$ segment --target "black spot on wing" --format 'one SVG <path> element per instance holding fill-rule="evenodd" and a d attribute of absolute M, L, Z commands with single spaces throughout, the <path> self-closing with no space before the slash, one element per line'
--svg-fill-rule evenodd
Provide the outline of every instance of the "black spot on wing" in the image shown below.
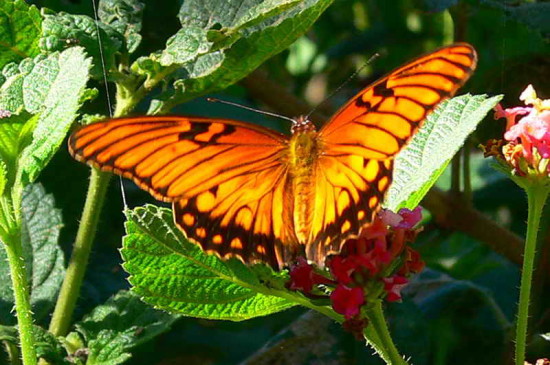
<path fill-rule="evenodd" d="M 393 97 L 394 93 L 393 89 L 387 87 L 387 81 L 383 81 L 385 82 L 381 82 L 373 87 L 373 94 L 374 96 L 385 97 Z"/>

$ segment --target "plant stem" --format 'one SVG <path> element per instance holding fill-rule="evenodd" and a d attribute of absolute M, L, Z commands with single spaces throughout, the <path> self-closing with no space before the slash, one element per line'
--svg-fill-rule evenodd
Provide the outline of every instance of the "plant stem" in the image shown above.
<path fill-rule="evenodd" d="M 367 316 L 369 320 L 369 324 L 367 328 L 372 326 L 372 327 L 377 334 L 384 351 L 380 351 L 380 349 L 375 349 L 381 356 L 387 364 L 396 365 L 406 365 L 407 363 L 400 355 L 391 337 L 383 312 L 381 300 L 376 300 L 367 310 Z"/>
<path fill-rule="evenodd" d="M 528 200 L 528 215 L 527 228 L 520 288 L 520 295 L 518 309 L 516 332 L 516 346 L 515 365 L 524 365 L 528 324 L 528 317 L 531 287 L 537 242 L 537 236 L 543 208 L 549 192 L 548 187 L 540 184 L 535 183 L 525 188 Z"/>
<path fill-rule="evenodd" d="M 55 336 L 62 336 L 67 334 L 71 323 L 73 313 L 85 273 L 101 210 L 110 178 L 111 174 L 102 172 L 96 169 L 92 169 L 88 191 L 84 208 L 73 250 L 52 318 L 49 329 Z"/>
<path fill-rule="evenodd" d="M 32 310 L 30 302 L 30 289 L 22 249 L 20 226 L 12 229 L 10 237 L 4 243 L 7 255 L 15 300 L 15 307 L 17 315 L 18 329 L 20 339 L 21 353 L 24 365 L 33 365 L 37 363 L 37 357 L 35 349 L 33 334 L 33 325 Z"/>

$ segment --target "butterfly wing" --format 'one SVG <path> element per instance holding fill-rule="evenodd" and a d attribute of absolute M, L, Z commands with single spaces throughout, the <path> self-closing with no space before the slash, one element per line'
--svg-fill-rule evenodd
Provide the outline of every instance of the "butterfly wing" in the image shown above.
<path fill-rule="evenodd" d="M 321 264 L 328 253 L 339 252 L 342 239 L 358 232 L 363 225 L 371 221 L 377 211 L 391 182 L 393 158 L 405 145 L 420 126 L 428 114 L 443 100 L 453 95 L 460 86 L 466 82 L 476 66 L 476 52 L 469 44 L 455 44 L 421 57 L 392 72 L 361 91 L 334 115 L 319 133 L 324 149 L 318 165 L 315 205 L 310 243 L 306 249 L 309 258 Z"/>
<path fill-rule="evenodd" d="M 69 150 L 76 159 L 105 171 L 110 171 L 131 179 L 143 189 L 148 191 L 157 199 L 173 203 L 175 221 L 191 241 L 200 244 L 205 251 L 215 253 L 221 257 L 237 257 L 247 263 L 260 261 L 281 268 L 290 247 L 282 247 L 281 242 L 296 242 L 291 236 L 293 231 L 283 222 L 283 207 L 286 201 L 285 186 L 287 179 L 287 166 L 282 162 L 287 140 L 286 136 L 262 127 L 236 121 L 171 116 L 116 119 L 92 124 L 78 130 L 69 138 Z"/>

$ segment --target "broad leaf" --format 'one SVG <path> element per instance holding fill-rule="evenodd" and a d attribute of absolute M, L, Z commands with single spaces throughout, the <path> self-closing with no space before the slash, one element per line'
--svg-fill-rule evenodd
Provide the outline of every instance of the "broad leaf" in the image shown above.
<path fill-rule="evenodd" d="M 38 9 L 34 6 L 28 6 L 24 0 L 4 0 L 0 2 L 0 68 L 11 62 L 18 62 L 25 58 L 36 56 L 39 52 L 38 44 L 41 32 L 41 24 L 42 20 Z"/>
<path fill-rule="evenodd" d="M 47 195 L 41 185 L 35 184 L 27 187 L 24 192 L 22 206 L 22 234 L 23 254 L 31 287 L 31 303 L 35 319 L 40 320 L 46 317 L 50 312 L 54 304 L 65 273 L 64 262 L 64 255 L 58 244 L 59 233 L 62 226 L 62 220 L 60 212 L 55 206 L 53 196 Z M 15 315 L 12 310 L 14 303 L 9 271 L 5 250 L 1 248 L 0 253 L 0 276 L 6 279 L 0 283 L 0 323 L 15 324 Z"/>
<path fill-rule="evenodd" d="M 486 115 L 500 100 L 501 96 L 489 97 L 482 95 L 464 95 L 444 102 L 429 116 L 422 127 L 402 152 L 396 157 L 393 175 L 393 182 L 386 198 L 385 207 L 395 211 L 401 208 L 412 208 L 416 207 L 432 185 L 442 173 L 449 162 L 462 145 L 468 136 Z"/>
<path fill-rule="evenodd" d="M 82 102 L 82 98 L 89 75 L 90 61 L 85 55 L 81 47 L 73 47 L 61 53 L 54 53 L 36 63 L 30 72 L 26 75 L 18 92 L 22 94 L 25 108 L 29 113 L 40 113 L 32 130 L 32 138 L 23 151 L 18 162 L 18 182 L 24 185 L 32 183 L 60 146 L 77 114 Z"/>
<path fill-rule="evenodd" d="M 130 350 L 134 347 L 151 339 L 168 330 L 172 324 L 178 317 L 152 308 L 143 303 L 135 294 L 123 290 L 110 299 L 103 305 L 97 307 L 81 321 L 76 324 L 76 328 L 84 337 L 88 351 L 87 365 L 97 365 L 101 364 L 110 365 L 121 364 L 131 357 Z"/>
<path fill-rule="evenodd" d="M 87 54 L 93 58 L 93 67 L 91 71 L 93 78 L 103 80 L 103 67 L 109 76 L 109 70 L 114 70 L 116 65 L 115 56 L 116 52 L 123 52 L 126 48 L 124 36 L 112 27 L 101 22 L 97 22 L 89 16 L 68 14 L 63 12 L 55 13 L 48 11 L 43 14 L 44 19 L 42 25 L 42 37 L 40 41 L 41 52 L 50 53 L 64 50 L 75 45 L 85 48 Z"/>
<path fill-rule="evenodd" d="M 109 25 L 125 37 L 129 53 L 134 52 L 141 42 L 141 35 L 139 34 L 142 24 L 142 17 L 145 4 L 139 0 L 100 0 L 98 8 L 98 16 L 102 23 Z"/>
<path fill-rule="evenodd" d="M 174 225 L 171 210 L 148 205 L 126 212 L 127 220 L 126 226 L 127 234 L 124 239 L 122 252 L 125 270 L 131 275 L 129 280 L 133 286 L 133 290 L 147 302 L 157 307 L 189 316 L 212 319 L 222 319 L 239 321 L 280 311 L 292 307 L 293 303 L 281 298 L 264 294 L 269 291 L 260 281 L 272 281 L 271 286 L 281 288 L 282 284 L 268 268 L 262 273 L 262 264 L 254 271 L 235 259 L 223 261 L 212 255 L 207 255 L 197 246 L 187 241 L 179 229 Z M 288 292 L 288 296 L 296 294 Z"/>
<path fill-rule="evenodd" d="M 333 0 L 277 1 L 262 2 L 258 0 L 249 1 L 245 4 L 240 0 L 221 2 L 210 0 L 185 2 L 180 13 L 180 19 L 183 25 L 182 29 L 168 41 L 167 48 L 160 53 L 138 59 L 131 67 L 134 72 L 152 77 L 162 72 L 167 72 L 163 67 L 179 66 L 178 70 L 172 74 L 173 88 L 164 93 L 151 105 L 149 113 L 167 112 L 175 105 L 208 93 L 223 89 L 243 78 L 270 57 L 284 50 L 308 29 L 326 8 L 331 4 Z"/>

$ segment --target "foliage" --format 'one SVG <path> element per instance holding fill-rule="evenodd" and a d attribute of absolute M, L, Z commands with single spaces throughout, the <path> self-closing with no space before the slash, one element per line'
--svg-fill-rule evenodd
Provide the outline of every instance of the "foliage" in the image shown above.
<path fill-rule="evenodd" d="M 175 227 L 170 210 L 146 203 L 153 201 L 130 182 L 122 182 L 126 199 L 134 208 L 121 211 L 120 192 L 111 184 L 83 285 L 69 331 L 54 335 L 46 329 L 68 267 L 85 194 L 87 169 L 69 158 L 63 143 L 76 120 L 88 121 L 102 115 L 124 115 L 135 111 L 156 114 L 172 112 L 248 120 L 286 131 L 289 126 L 228 106 L 200 101 L 206 94 L 252 106 L 298 104 L 293 95 L 315 106 L 330 96 L 319 108 L 319 115 L 330 113 L 365 85 L 416 55 L 454 40 L 471 42 L 479 52 L 479 66 L 473 78 L 461 91 L 472 93 L 451 99 L 434 112 L 397 161 L 386 206 L 414 208 L 435 185 L 450 187 L 462 179 L 472 205 L 508 230 L 523 234 L 526 215 L 521 191 L 488 166 L 470 146 L 500 132 L 496 122 L 479 123 L 498 101 L 514 100 L 527 83 L 534 83 L 539 93 L 548 97 L 548 19 L 550 7 L 542 1 L 397 0 L 393 2 L 312 0 L 186 0 L 182 2 L 157 2 L 149 0 L 99 0 L 97 19 L 91 3 L 54 0 L 4 0 L 0 4 L 0 238 L 6 249 L 0 249 L 0 323 L 0 340 L 6 345 L 2 360 L 18 355 L 18 324 L 13 307 L 20 308 L 10 280 L 15 270 L 9 258 L 10 249 L 20 248 L 19 272 L 29 284 L 28 300 L 34 320 L 32 332 L 36 355 L 54 364 L 145 364 L 166 362 L 255 363 L 277 358 L 311 363 L 319 359 L 375 363 L 377 356 L 325 317 L 340 321 L 326 300 L 311 298 L 286 289 L 287 271 L 275 272 L 263 265 L 246 266 L 236 259 L 225 261 L 202 252 Z M 416 278 L 404 293 L 404 303 L 389 304 L 390 328 L 398 348 L 417 364 L 501 364 L 510 352 L 512 325 L 517 302 L 518 270 L 515 258 L 499 256 L 483 242 L 449 228 L 448 221 L 467 222 L 468 217 L 441 217 L 435 207 L 425 218 L 425 232 L 418 237 L 418 248 L 430 268 Z M 542 261 L 533 297 L 529 360 L 549 354 L 548 268 Z M 446 167 L 471 133 L 470 141 L 461 152 L 471 170 L 471 184 Z M 540 251 L 548 256 L 548 230 L 542 230 Z M 371 332 L 367 334 L 373 348 L 380 349 L 380 338 Z M 257 87 L 253 84 L 266 71 L 270 76 Z M 281 352 L 280 348 L 295 349 L 297 358 Z M 376 50 L 382 57 L 363 66 Z M 327 315 L 305 313 L 299 305 Z M 310 341 L 311 334 L 323 331 L 317 342 Z"/>

